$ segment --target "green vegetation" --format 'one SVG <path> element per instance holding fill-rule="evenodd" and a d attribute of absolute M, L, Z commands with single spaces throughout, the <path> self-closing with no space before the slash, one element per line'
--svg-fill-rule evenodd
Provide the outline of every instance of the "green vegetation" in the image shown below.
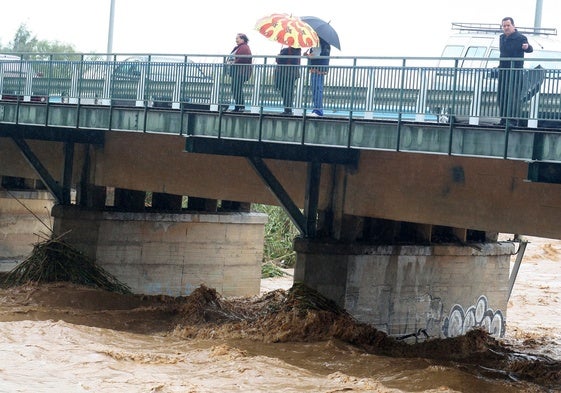
<path fill-rule="evenodd" d="M 284 271 L 278 266 L 271 262 L 264 262 L 262 265 L 262 273 L 261 277 L 263 278 L 267 278 L 280 277 L 284 276 Z"/>
<path fill-rule="evenodd" d="M 293 239 L 300 234 L 282 208 L 277 206 L 254 204 L 251 208 L 257 212 L 266 213 L 268 216 L 268 221 L 265 227 L 265 240 L 262 273 L 263 277 L 272 277 L 281 276 L 282 272 L 281 268 L 293 267 L 295 263 L 296 255 L 293 249 Z"/>
<path fill-rule="evenodd" d="M 25 57 L 31 60 L 39 60 L 46 59 L 48 54 L 56 53 L 65 54 L 58 60 L 69 60 L 73 57 L 72 54 L 75 53 L 75 49 L 72 45 L 55 41 L 40 40 L 29 30 L 25 24 L 21 24 L 16 32 L 14 38 L 10 41 L 8 45 L 1 45 L 0 50 L 3 53 L 25 53 L 30 55 Z"/>

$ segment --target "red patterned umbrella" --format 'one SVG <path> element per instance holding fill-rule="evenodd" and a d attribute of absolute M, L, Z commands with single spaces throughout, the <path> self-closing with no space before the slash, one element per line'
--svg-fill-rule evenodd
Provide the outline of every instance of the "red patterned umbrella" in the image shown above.
<path fill-rule="evenodd" d="M 282 14 L 276 13 L 264 17 L 258 20 L 255 27 L 262 35 L 273 41 L 279 42 L 284 45 L 296 48 L 309 47 L 314 47 L 318 45 L 319 41 L 317 33 L 309 25 L 298 18 L 287 14 Z"/>

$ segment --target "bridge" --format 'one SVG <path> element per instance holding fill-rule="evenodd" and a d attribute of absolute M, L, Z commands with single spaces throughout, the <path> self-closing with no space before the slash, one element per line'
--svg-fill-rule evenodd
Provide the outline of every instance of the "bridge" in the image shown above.
<path fill-rule="evenodd" d="M 520 102 L 520 111 L 509 116 L 521 126 L 500 126 L 496 96 L 496 79 L 490 69 L 461 68 L 461 59 L 451 59 L 453 66 L 437 67 L 437 59 L 407 58 L 333 58 L 326 79 L 324 117 L 307 117 L 311 103 L 305 63 L 295 86 L 294 116 L 284 115 L 280 94 L 274 89 L 275 58 L 254 57 L 253 76 L 245 85 L 246 113 L 229 112 L 231 80 L 224 74 L 223 57 L 184 56 L 173 60 L 153 55 L 97 57 L 85 54 L 63 60 L 52 54 L 45 59 L 22 58 L 0 73 L 0 173 L 4 190 L 0 218 L 20 225 L 4 225 L 4 240 L 25 227 L 36 231 L 32 218 L 12 201 L 15 194 L 41 212 L 46 200 L 43 185 L 52 197 L 54 228 L 140 292 L 158 293 L 173 288 L 184 295 L 203 282 L 227 294 L 252 294 L 258 281 L 264 218 L 248 210 L 250 203 L 281 204 L 303 236 L 295 240 L 297 255 L 296 278 L 337 301 L 359 319 L 398 335 L 424 329 L 432 335 L 453 336 L 479 324 L 498 336 L 504 333 L 508 293 L 513 282 L 508 270 L 515 243 L 497 241 L 497 232 L 561 238 L 560 143 L 557 127 L 561 112 L 558 69 L 546 66 L 533 93 Z M 521 70 L 512 77 L 531 91 L 532 71 Z M 152 196 L 151 207 L 146 207 L 146 192 Z M 0 249 L 10 249 L 8 239 Z"/>

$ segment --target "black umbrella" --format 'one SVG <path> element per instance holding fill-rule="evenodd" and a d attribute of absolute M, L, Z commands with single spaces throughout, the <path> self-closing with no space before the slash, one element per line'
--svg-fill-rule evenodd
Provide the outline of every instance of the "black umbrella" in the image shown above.
<path fill-rule="evenodd" d="M 335 47 L 340 50 L 341 48 L 338 34 L 335 30 L 330 24 L 330 22 L 327 22 L 317 17 L 313 16 L 304 16 L 299 18 L 305 22 L 313 28 L 316 32 L 318 36 L 331 45 Z"/>

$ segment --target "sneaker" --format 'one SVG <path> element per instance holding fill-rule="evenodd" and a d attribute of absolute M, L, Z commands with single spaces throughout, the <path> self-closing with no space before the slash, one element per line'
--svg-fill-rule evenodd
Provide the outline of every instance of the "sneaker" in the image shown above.
<path fill-rule="evenodd" d="M 293 115 L 293 111 L 290 109 L 284 109 L 283 114 L 286 115 Z"/>
<path fill-rule="evenodd" d="M 323 111 L 319 110 L 313 110 L 312 113 L 316 115 L 314 116 L 321 116 L 319 117 L 323 116 Z"/>

